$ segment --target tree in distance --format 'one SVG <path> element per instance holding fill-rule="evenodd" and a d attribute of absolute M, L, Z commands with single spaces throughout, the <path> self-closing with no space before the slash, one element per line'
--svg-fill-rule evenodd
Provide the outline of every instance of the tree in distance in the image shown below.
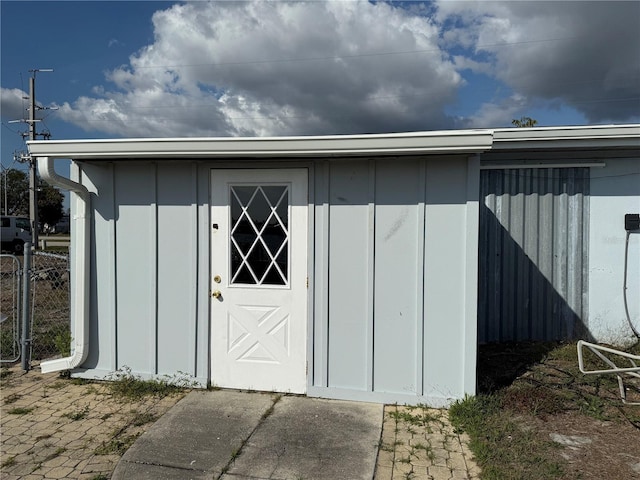
<path fill-rule="evenodd" d="M 13 168 L 5 170 L 6 178 L 6 194 L 7 206 L 3 205 L 2 212 L 4 214 L 6 208 L 7 215 L 18 216 L 29 216 L 29 180 L 26 172 Z M 63 203 L 64 197 L 60 190 L 43 182 L 38 182 L 38 209 L 40 226 L 46 224 L 52 226 L 59 222 L 63 215 Z M 5 183 L 3 178 L 0 184 L 2 201 L 4 202 L 5 196 Z"/>
<path fill-rule="evenodd" d="M 513 119 L 512 121 L 512 125 L 519 128 L 523 128 L 534 127 L 537 125 L 538 121 L 529 117 L 524 116 L 519 119 Z"/>

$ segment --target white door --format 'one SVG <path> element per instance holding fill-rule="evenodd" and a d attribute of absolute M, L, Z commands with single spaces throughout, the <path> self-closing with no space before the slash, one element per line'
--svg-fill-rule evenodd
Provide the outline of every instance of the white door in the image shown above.
<path fill-rule="evenodd" d="M 220 387 L 300 393 L 306 393 L 307 269 L 307 213 L 308 209 L 307 186 L 307 169 L 269 169 L 259 170 L 213 169 L 211 180 L 211 363 L 212 383 Z"/>

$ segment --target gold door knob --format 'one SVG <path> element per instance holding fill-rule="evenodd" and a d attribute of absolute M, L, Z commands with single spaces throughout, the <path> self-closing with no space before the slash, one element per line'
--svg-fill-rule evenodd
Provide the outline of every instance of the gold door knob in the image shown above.
<path fill-rule="evenodd" d="M 216 299 L 221 297 L 222 295 L 220 291 L 218 290 L 216 290 L 211 293 L 212 297 L 216 298 Z"/>

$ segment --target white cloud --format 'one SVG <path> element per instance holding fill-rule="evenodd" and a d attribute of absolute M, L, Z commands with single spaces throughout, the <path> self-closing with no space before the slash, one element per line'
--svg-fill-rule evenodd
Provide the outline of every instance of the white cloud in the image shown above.
<path fill-rule="evenodd" d="M 85 97 L 61 106 L 59 116 L 87 129 L 123 135 L 272 135 L 371 132 L 440 128 L 454 125 L 442 112 L 445 105 L 455 98 L 456 89 L 462 80 L 453 63 L 438 47 L 438 27 L 430 19 L 384 3 L 348 2 L 271 3 L 192 2 L 156 12 L 153 17 L 154 42 L 131 56 L 129 64 L 110 71 L 107 78 L 117 87 L 93 98 Z M 421 53 L 387 54 L 417 51 Z"/>
<path fill-rule="evenodd" d="M 7 88 L 0 88 L 0 111 L 3 119 L 10 120 L 18 120 L 26 118 L 27 113 L 25 109 L 28 105 L 24 98 L 29 96 L 28 94 L 21 90 L 16 88 L 11 89 Z"/>
<path fill-rule="evenodd" d="M 441 129 L 462 126 L 492 127 L 510 125 L 512 118 L 527 115 L 537 108 L 566 105 L 592 122 L 636 120 L 640 117 L 640 2 L 472 2 L 444 1 L 433 4 L 395 4 L 360 2 L 254 2 L 191 2 L 176 5 L 153 14 L 154 41 L 130 56 L 129 63 L 107 72 L 108 85 L 96 86 L 92 94 L 61 105 L 58 116 L 87 130 L 126 136 L 197 136 L 326 134 Z M 463 85 L 474 95 L 475 113 L 469 105 L 458 119 L 443 113 L 455 103 Z M 483 78 L 483 86 L 468 85 L 474 76 Z"/>
<path fill-rule="evenodd" d="M 523 2 L 445 2 L 438 2 L 438 21 L 457 20 L 457 27 L 449 30 L 446 35 L 449 46 L 457 44 L 471 49 L 484 58 L 484 64 L 493 71 L 492 75 L 519 94 L 542 104 L 550 100 L 558 100 L 583 113 L 589 122 L 626 121 L 640 118 L 640 2 L 589 1 Z"/>

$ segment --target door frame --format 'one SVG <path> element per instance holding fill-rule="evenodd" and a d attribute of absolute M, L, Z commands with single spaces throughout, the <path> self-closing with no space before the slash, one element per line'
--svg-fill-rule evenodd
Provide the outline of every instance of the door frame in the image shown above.
<path fill-rule="evenodd" d="M 212 181 L 217 172 L 221 170 L 263 170 L 267 171 L 280 170 L 305 169 L 307 173 L 307 230 L 306 261 L 307 281 L 306 303 L 305 386 L 305 396 L 313 384 L 314 359 L 315 355 L 314 338 L 317 334 L 314 320 L 315 304 L 314 294 L 315 258 L 314 254 L 315 232 L 315 175 L 316 163 L 312 161 L 288 162 L 281 161 L 263 162 L 258 162 L 254 160 L 238 160 L 233 163 L 226 161 L 203 165 L 198 169 L 206 180 L 206 186 L 208 193 L 208 204 L 203 205 L 206 209 L 205 215 L 208 241 L 207 248 L 207 256 L 208 260 L 206 268 L 207 274 L 206 291 L 202 289 L 202 293 L 207 295 L 207 317 L 209 317 L 206 342 L 208 352 L 206 369 L 209 385 L 213 384 L 212 365 L 213 352 L 212 345 L 213 326 L 212 321 L 212 293 L 215 288 L 213 280 L 212 255 L 212 220 L 211 215 L 213 202 Z M 204 187 L 203 183 L 199 184 Z"/>

